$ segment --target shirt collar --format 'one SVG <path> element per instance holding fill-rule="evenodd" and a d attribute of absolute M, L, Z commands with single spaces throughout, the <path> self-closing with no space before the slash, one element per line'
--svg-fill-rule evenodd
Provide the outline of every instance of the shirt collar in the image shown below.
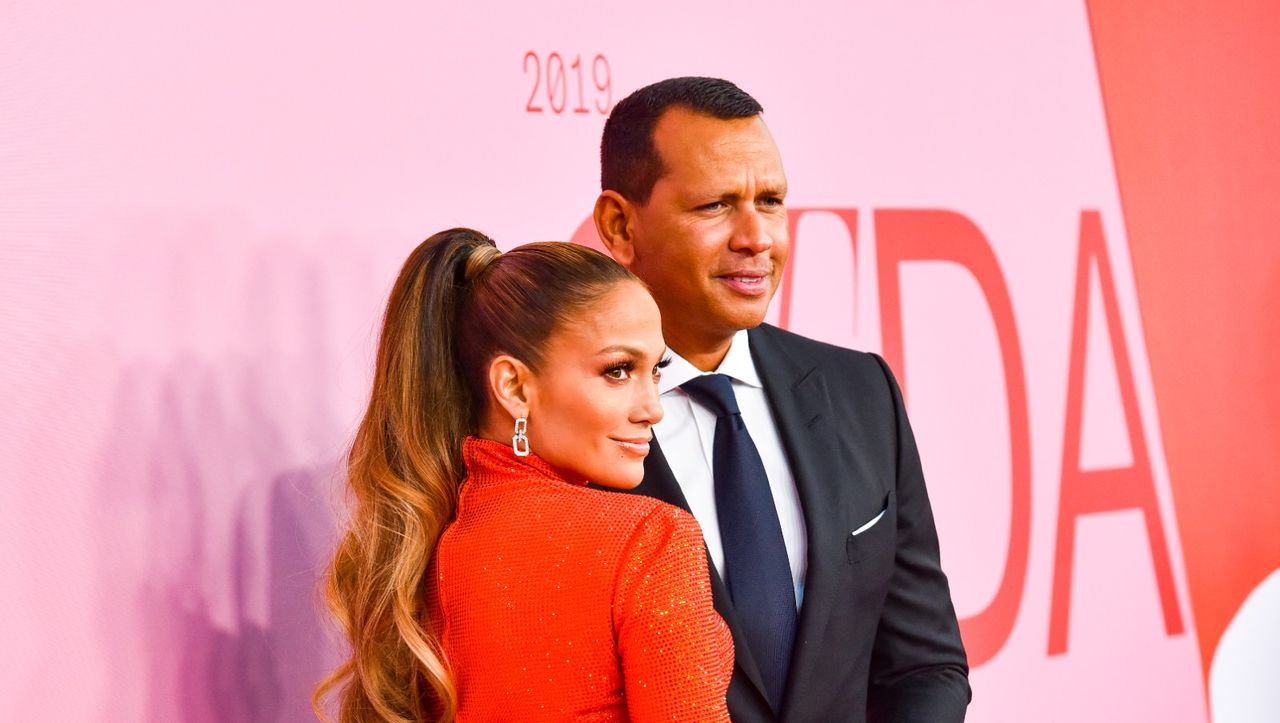
<path fill-rule="evenodd" d="M 724 374 L 736 381 L 753 387 L 762 388 L 763 386 L 751 355 L 748 331 L 744 329 L 736 332 L 724 358 L 714 373 Z M 704 373 L 673 350 L 667 349 L 672 362 L 664 369 L 659 385 L 660 394 L 664 394 L 677 388 L 684 383 Z"/>

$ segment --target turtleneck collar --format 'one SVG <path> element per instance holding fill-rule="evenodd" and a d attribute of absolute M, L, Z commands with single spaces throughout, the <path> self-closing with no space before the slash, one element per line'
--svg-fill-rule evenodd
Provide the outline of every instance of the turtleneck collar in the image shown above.
<path fill-rule="evenodd" d="M 548 462 L 535 454 L 522 457 L 517 456 L 510 445 L 474 436 L 466 436 L 463 443 L 463 455 L 468 474 L 468 479 L 482 482 L 488 479 L 499 481 L 514 478 L 536 477 L 549 478 L 555 481 L 576 486 L 585 486 L 586 481 L 573 481 Z"/>

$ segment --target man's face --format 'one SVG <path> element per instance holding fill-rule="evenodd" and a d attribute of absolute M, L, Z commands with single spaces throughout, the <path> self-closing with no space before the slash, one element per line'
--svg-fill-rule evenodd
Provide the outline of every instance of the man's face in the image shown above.
<path fill-rule="evenodd" d="M 654 143 L 667 171 L 655 184 L 647 204 L 636 206 L 631 227 L 634 255 L 630 268 L 648 284 L 662 312 L 664 331 L 673 347 L 680 343 L 721 343 L 739 330 L 760 325 L 778 286 L 790 246 L 785 207 L 786 181 L 780 155 L 764 122 L 758 117 L 723 120 L 677 108 L 666 111 L 655 126 Z"/>

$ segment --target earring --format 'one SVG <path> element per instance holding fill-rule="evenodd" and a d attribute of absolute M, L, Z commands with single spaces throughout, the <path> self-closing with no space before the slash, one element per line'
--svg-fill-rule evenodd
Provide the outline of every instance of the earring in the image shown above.
<path fill-rule="evenodd" d="M 528 436 L 526 436 L 527 428 L 527 419 L 524 417 L 518 417 L 515 422 L 514 435 L 512 438 L 512 447 L 516 456 L 521 457 L 528 456 L 530 452 Z"/>

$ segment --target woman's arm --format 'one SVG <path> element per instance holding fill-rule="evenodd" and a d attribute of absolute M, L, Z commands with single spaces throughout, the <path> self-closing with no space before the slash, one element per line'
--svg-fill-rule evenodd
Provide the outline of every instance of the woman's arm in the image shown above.
<path fill-rule="evenodd" d="M 733 646 L 730 631 L 713 608 L 704 543 L 700 529 L 691 514 L 662 503 L 641 521 L 624 551 L 615 585 L 614 626 L 622 663 L 627 708 L 632 721 L 668 720 L 729 721 L 725 697 L 733 666 Z"/>

